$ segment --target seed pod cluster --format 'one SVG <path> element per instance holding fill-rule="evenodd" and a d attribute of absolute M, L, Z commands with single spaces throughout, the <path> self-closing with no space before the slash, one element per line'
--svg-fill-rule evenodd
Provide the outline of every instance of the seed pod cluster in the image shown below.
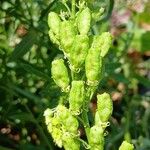
<path fill-rule="evenodd" d="M 65 18 L 65 16 L 59 17 L 58 13 L 50 12 L 48 16 L 49 34 L 51 41 L 59 46 L 59 48 L 64 54 L 68 60 L 73 80 L 71 83 L 71 90 L 70 87 L 70 80 L 67 68 L 65 64 L 63 59 L 55 59 L 52 63 L 51 71 L 52 77 L 56 84 L 65 92 L 69 92 L 68 96 L 69 104 L 69 109 L 62 105 L 58 105 L 55 109 L 47 109 L 44 114 L 45 118 L 45 122 L 49 131 L 58 147 L 63 147 L 67 150 L 80 150 L 80 145 L 78 131 L 79 124 L 76 118 L 81 113 L 83 109 L 83 105 L 91 93 L 90 93 L 99 83 L 101 79 L 103 74 L 104 62 L 104 58 L 108 52 L 109 48 L 111 44 L 111 36 L 109 32 L 105 32 L 100 35 L 89 35 L 92 19 L 92 13 L 89 8 L 83 5 L 79 10 L 74 17 Z M 97 111 L 95 115 L 95 122 L 94 126 L 90 128 L 89 139 L 89 143 L 92 150 L 103 150 L 104 144 L 104 132 L 105 128 L 102 124 L 107 123 L 109 118 L 112 113 L 112 102 L 109 95 L 106 93 L 99 95 L 97 95 L 98 103 Z M 87 89 L 84 87 L 85 85 L 84 81 L 80 78 L 79 80 L 79 75 L 83 75 L 83 71 L 85 71 L 86 78 L 87 82 Z M 66 5 L 66 1 L 62 2 Z"/>
<path fill-rule="evenodd" d="M 51 71 L 52 77 L 55 82 L 58 86 L 62 88 L 63 91 L 67 91 L 69 86 L 69 81 L 70 83 L 68 72 L 66 67 L 64 63 L 64 60 L 62 59 L 55 59 L 52 63 Z"/>
<path fill-rule="evenodd" d="M 79 126 L 78 122 L 76 118 L 70 114 L 69 110 L 64 106 L 63 105 L 59 105 L 54 109 L 56 110 L 52 109 L 54 110 L 49 109 L 45 110 L 44 114 L 47 127 L 47 128 L 49 132 L 52 136 L 54 140 L 55 143 L 60 147 L 65 146 L 63 147 L 67 147 L 67 143 L 69 142 L 71 147 L 71 145 L 73 145 L 79 147 L 81 146 L 79 145 L 81 144 L 77 143 L 77 139 L 78 126 Z M 67 138 L 63 138 L 67 136 Z M 69 129 L 68 127 L 69 125 Z"/>
<path fill-rule="evenodd" d="M 69 108 L 72 113 L 72 114 L 77 115 L 79 115 L 81 112 L 81 108 L 83 104 L 85 97 L 84 82 L 85 81 L 72 81 L 72 84 L 69 97 L 69 107 L 71 108 Z"/>
<path fill-rule="evenodd" d="M 128 143 L 127 141 L 123 141 L 123 142 L 119 148 L 119 150 L 134 150 L 134 148 L 133 144 Z"/>

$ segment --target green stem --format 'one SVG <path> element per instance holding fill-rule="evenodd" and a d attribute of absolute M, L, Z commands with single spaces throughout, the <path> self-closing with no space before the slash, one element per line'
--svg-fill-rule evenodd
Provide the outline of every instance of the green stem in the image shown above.
<path fill-rule="evenodd" d="M 85 103 L 84 103 L 82 115 L 82 119 L 84 123 L 84 126 L 87 138 L 87 139 L 89 143 L 89 139 L 90 127 L 88 116 L 87 112 L 88 114 L 88 107 L 91 99 L 94 93 L 95 89 L 95 87 L 93 88 L 94 87 L 90 87 L 87 89 L 86 96 Z"/>
<path fill-rule="evenodd" d="M 82 115 L 82 119 L 84 123 L 84 127 L 86 134 L 88 142 L 89 142 L 89 137 L 90 127 L 88 117 L 87 110 L 85 109 L 83 109 Z"/>
<path fill-rule="evenodd" d="M 72 0 L 72 18 L 75 18 L 75 12 L 76 4 L 76 0 Z"/>

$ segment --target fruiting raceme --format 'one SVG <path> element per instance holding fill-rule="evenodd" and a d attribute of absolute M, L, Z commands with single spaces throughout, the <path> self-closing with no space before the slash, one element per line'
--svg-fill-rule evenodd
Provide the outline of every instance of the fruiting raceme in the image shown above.
<path fill-rule="evenodd" d="M 55 82 L 58 86 L 62 88 L 62 90 L 67 92 L 69 87 L 69 78 L 67 69 L 64 63 L 64 60 L 62 59 L 57 59 L 53 61 L 52 64 L 51 71 L 52 77 Z"/>
<path fill-rule="evenodd" d="M 102 76 L 102 72 L 103 68 L 102 69 L 103 65 L 102 67 L 103 63 L 103 59 L 100 56 L 100 54 L 98 50 L 94 49 L 90 49 L 86 58 L 85 63 L 85 69 L 87 80 L 88 85 L 93 86 L 97 86 Z"/>
<path fill-rule="evenodd" d="M 103 130 L 101 126 L 94 125 L 90 130 L 89 139 L 89 141 L 91 148 L 90 150 L 103 150 L 104 148 L 104 135 Z"/>
<path fill-rule="evenodd" d="M 89 45 L 89 39 L 87 35 L 76 35 L 75 41 L 74 42 L 73 47 L 71 51 L 70 59 L 69 59 L 71 64 L 71 68 L 73 71 L 77 71 L 81 69 L 82 66 L 85 61 L 86 56 L 87 56 Z"/>
<path fill-rule="evenodd" d="M 59 37 L 60 27 L 61 20 L 57 13 L 54 12 L 50 12 L 48 16 L 48 24 L 53 33 L 57 36 L 55 37 Z"/>
<path fill-rule="evenodd" d="M 84 95 L 85 97 L 84 93 L 85 95 L 84 85 L 84 81 L 72 81 L 72 84 L 69 97 L 69 106 L 70 106 L 69 108 L 72 113 L 76 115 L 79 115 L 81 112 L 81 108 L 83 104 L 84 98 L 85 98 Z"/>
<path fill-rule="evenodd" d="M 78 14 L 77 20 L 77 24 L 78 28 L 80 34 L 85 35 L 87 35 L 88 31 L 89 32 L 91 21 L 91 12 L 89 8 L 87 6 L 82 12 Z"/>
<path fill-rule="evenodd" d="M 100 95 L 101 94 L 97 95 L 97 100 L 98 98 L 97 103 L 97 109 L 101 122 L 107 122 L 111 115 L 112 115 L 113 109 L 113 104 L 109 94 L 105 93 L 102 94 Z"/>
<path fill-rule="evenodd" d="M 74 27 L 74 22 L 72 21 L 63 21 L 60 26 L 60 41 L 61 47 L 65 54 L 69 55 L 72 48 L 73 43 L 75 38 L 76 32 L 75 25 Z"/>
<path fill-rule="evenodd" d="M 123 142 L 119 148 L 119 150 L 134 150 L 134 148 L 133 144 L 128 143 L 127 141 L 123 141 Z"/>

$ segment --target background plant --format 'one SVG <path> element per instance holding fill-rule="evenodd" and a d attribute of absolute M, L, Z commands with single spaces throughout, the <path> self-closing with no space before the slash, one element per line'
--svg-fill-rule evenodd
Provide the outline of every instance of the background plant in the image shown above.
<path fill-rule="evenodd" d="M 54 145 L 49 134 L 47 132 L 42 114 L 44 110 L 48 107 L 52 108 L 56 106 L 61 92 L 51 78 L 50 66 L 53 59 L 58 53 L 62 53 L 49 40 L 48 34 L 47 18 L 48 12 L 53 11 L 59 12 L 59 10 L 65 7 L 58 1 L 23 1 L 19 0 L 13 1 L 8 1 L 2 0 L 0 3 L 0 74 L 0 99 L 1 111 L 0 128 L 1 132 L 0 137 L 0 144 L 2 148 L 17 149 L 47 149 L 48 146 L 54 149 Z M 105 8 L 103 19 L 103 23 L 99 22 L 92 28 L 94 33 L 111 30 L 115 38 L 113 43 L 114 45 L 111 49 L 106 61 L 105 70 L 106 72 L 99 88 L 110 93 L 114 103 L 114 113 L 112 118 L 110 119 L 111 125 L 107 130 L 112 132 L 106 136 L 106 149 L 117 149 L 125 137 L 126 140 L 132 140 L 136 147 L 136 149 L 149 149 L 149 128 L 148 124 L 149 120 L 149 96 L 148 92 L 149 84 L 148 78 L 149 56 L 148 52 L 149 48 L 149 42 L 146 41 L 149 39 L 149 18 L 149 3 L 146 3 L 138 1 L 125 3 L 125 1 L 115 1 L 113 14 L 110 20 L 112 4 L 107 1 L 95 1 L 89 1 L 90 8 L 92 7 L 95 9 L 100 6 Z M 92 112 L 95 110 L 95 100 L 94 96 L 92 102 L 90 105 Z M 122 20 L 118 17 L 129 19 L 130 20 Z M 91 114 L 89 112 L 89 117 L 92 122 Z M 121 20 L 122 22 L 118 21 L 117 19 Z M 44 132 L 45 136 L 41 133 Z"/>

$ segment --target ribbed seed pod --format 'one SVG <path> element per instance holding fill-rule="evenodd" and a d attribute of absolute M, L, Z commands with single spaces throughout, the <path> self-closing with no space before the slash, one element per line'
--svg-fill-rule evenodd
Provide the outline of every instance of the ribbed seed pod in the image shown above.
<path fill-rule="evenodd" d="M 134 150 L 134 148 L 133 144 L 128 143 L 127 141 L 123 141 L 123 142 L 119 148 L 119 150 Z"/>
<path fill-rule="evenodd" d="M 69 58 L 73 71 L 79 70 L 82 66 L 85 61 L 86 56 L 87 56 L 89 45 L 89 39 L 87 35 L 76 35 L 75 41 L 73 45 L 73 47 L 71 51 L 70 60 Z"/>
<path fill-rule="evenodd" d="M 77 134 L 77 132 L 79 124 L 77 120 L 74 116 L 72 116 L 69 110 L 64 106 L 59 104 L 56 109 L 56 113 L 57 111 L 56 116 L 58 118 L 60 123 L 63 124 L 65 130 L 69 131 L 71 133 Z M 68 127 L 69 125 L 69 129 Z"/>
<path fill-rule="evenodd" d="M 100 55 L 101 57 L 105 57 L 106 53 L 107 54 L 112 42 L 112 36 L 109 32 L 105 32 L 101 34 L 101 39 L 104 40 L 102 46 L 101 45 L 101 50 L 99 51 L 101 51 Z"/>
<path fill-rule="evenodd" d="M 79 115 L 81 111 L 81 108 L 83 104 L 85 94 L 84 96 L 85 89 L 84 91 L 84 81 L 72 81 L 72 84 L 69 97 L 69 106 L 70 106 L 69 108 L 74 115 Z"/>
<path fill-rule="evenodd" d="M 75 25 L 74 27 L 74 22 L 72 21 L 63 21 L 60 26 L 60 39 L 61 47 L 65 53 L 69 55 L 72 48 L 73 43 L 75 38 L 76 32 Z"/>
<path fill-rule="evenodd" d="M 66 133 L 63 135 L 63 145 L 65 149 L 66 150 L 80 150 L 80 142 L 76 140 L 73 136 L 70 135 L 72 134 Z"/>
<path fill-rule="evenodd" d="M 87 80 L 88 85 L 93 86 L 97 86 L 99 82 L 100 78 L 101 80 L 102 74 L 103 60 L 100 56 L 99 51 L 95 49 L 90 49 L 86 58 L 85 63 L 85 68 Z"/>
<path fill-rule="evenodd" d="M 52 64 L 51 70 L 52 76 L 53 79 L 58 86 L 62 88 L 63 91 L 67 91 L 69 86 L 69 78 L 67 69 L 64 63 L 64 60 L 62 59 L 57 59 L 53 61 Z"/>
<path fill-rule="evenodd" d="M 73 134 L 77 135 L 78 129 L 79 124 L 77 119 L 73 116 L 70 114 L 70 116 L 63 121 L 62 121 L 65 128 L 69 133 L 73 133 Z"/>
<path fill-rule="evenodd" d="M 80 34 L 84 35 L 88 35 L 86 34 L 88 33 L 90 29 L 91 19 L 91 12 L 89 8 L 88 7 L 86 8 L 78 15 L 77 19 L 77 23 L 78 29 L 80 33 Z"/>
<path fill-rule="evenodd" d="M 101 36 L 102 35 L 96 35 L 92 37 L 94 38 L 93 39 L 92 43 L 91 48 L 96 50 L 100 52 L 98 53 L 100 53 L 101 45 L 102 47 L 103 41 L 106 39 L 102 39 Z M 100 55 L 101 54 L 99 54 L 99 55 Z"/>
<path fill-rule="evenodd" d="M 101 57 L 105 57 L 106 53 L 107 54 L 110 47 L 111 46 L 112 38 L 111 34 L 108 32 L 103 32 L 102 34 L 97 36 L 98 35 L 94 36 L 91 48 L 98 50 L 99 50 L 100 55 Z"/>
<path fill-rule="evenodd" d="M 53 33 L 54 33 L 58 38 L 60 30 L 60 26 L 61 20 L 57 13 L 54 12 L 50 12 L 48 16 L 48 24 Z"/>
<path fill-rule="evenodd" d="M 89 141 L 91 148 L 90 150 L 103 150 L 104 148 L 104 135 L 102 127 L 100 126 L 94 125 L 96 126 L 94 126 L 90 129 L 89 140 Z"/>
<path fill-rule="evenodd" d="M 99 114 L 100 120 L 103 122 L 107 122 L 111 115 L 112 115 L 113 109 L 113 104 L 109 94 L 107 93 L 102 93 L 104 94 L 99 95 L 101 94 L 97 95 L 97 100 L 98 98 L 97 103 L 97 110 Z"/>
<path fill-rule="evenodd" d="M 64 106 L 60 104 L 59 104 L 56 109 L 56 113 L 57 111 L 56 116 L 59 118 L 60 122 L 61 122 L 66 120 L 70 115 L 70 113 L 68 109 Z M 62 112 L 63 112 L 63 113 L 62 114 Z"/>

